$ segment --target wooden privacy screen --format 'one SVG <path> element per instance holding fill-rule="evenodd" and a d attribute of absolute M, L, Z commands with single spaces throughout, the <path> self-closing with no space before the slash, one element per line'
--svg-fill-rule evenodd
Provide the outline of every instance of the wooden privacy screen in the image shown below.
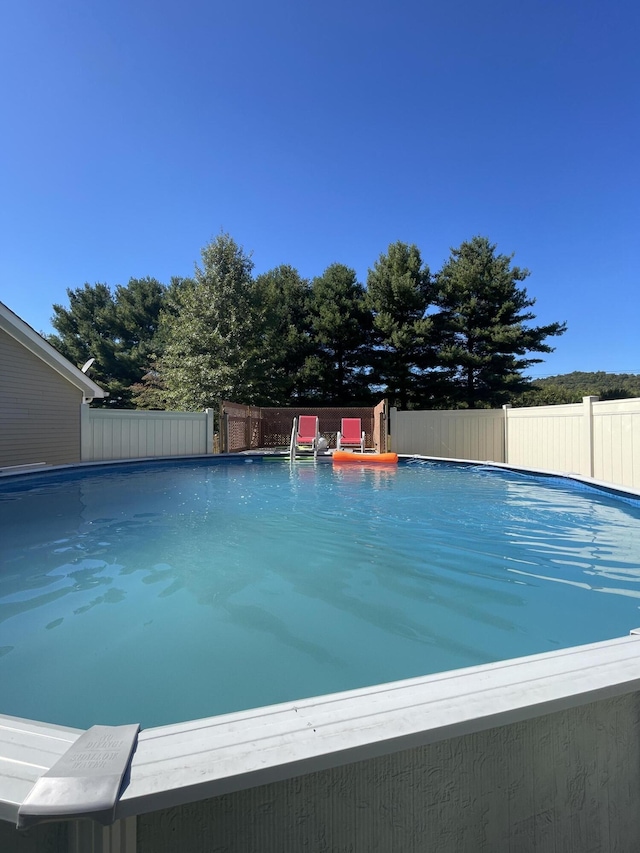
<path fill-rule="evenodd" d="M 386 449 L 387 425 L 386 420 L 388 410 L 385 401 L 381 401 L 375 408 L 369 407 L 254 407 L 224 401 L 221 408 L 222 452 L 237 452 L 262 448 L 289 448 L 293 419 L 301 415 L 318 415 L 320 432 L 327 440 L 330 447 L 335 447 L 337 433 L 340 429 L 341 419 L 345 417 L 360 418 L 366 437 L 365 447 L 384 453 Z"/>

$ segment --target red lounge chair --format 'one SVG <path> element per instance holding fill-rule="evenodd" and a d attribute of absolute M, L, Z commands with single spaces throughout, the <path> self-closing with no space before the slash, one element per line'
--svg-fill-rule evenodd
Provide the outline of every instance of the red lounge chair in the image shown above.
<path fill-rule="evenodd" d="M 360 452 L 364 453 L 365 447 L 365 432 L 362 430 L 360 418 L 343 418 L 341 421 L 341 429 L 337 436 L 337 450 L 341 450 L 347 448 L 359 448 Z"/>
<path fill-rule="evenodd" d="M 300 415 L 293 423 L 292 437 L 290 450 L 292 460 L 297 449 L 304 449 L 313 451 L 315 457 L 318 451 L 318 442 L 320 437 L 319 428 L 319 420 L 318 416 L 308 415 Z"/>

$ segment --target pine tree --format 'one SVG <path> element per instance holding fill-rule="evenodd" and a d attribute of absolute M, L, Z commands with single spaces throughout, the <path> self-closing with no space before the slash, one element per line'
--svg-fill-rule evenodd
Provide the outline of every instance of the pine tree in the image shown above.
<path fill-rule="evenodd" d="M 70 361 L 80 368 L 89 358 L 95 358 L 95 365 L 92 374 L 96 382 L 104 383 L 112 373 L 115 362 L 115 305 L 109 286 L 100 282 L 93 285 L 86 283 L 82 288 L 68 289 L 69 309 L 57 303 L 53 305 L 52 325 L 58 334 L 49 336 L 48 340 Z"/>
<path fill-rule="evenodd" d="M 252 277 L 253 261 L 228 234 L 220 234 L 201 250 L 202 268 L 196 266 L 194 280 L 184 280 L 172 293 L 172 310 L 164 315 L 161 332 L 167 345 L 159 366 L 168 401 L 173 408 L 197 411 L 217 405 L 224 399 L 251 404 L 264 402 L 269 396 L 268 357 L 262 345 L 262 321 L 258 296 Z"/>
<path fill-rule="evenodd" d="M 433 290 L 428 265 L 423 265 L 419 249 L 414 245 L 397 242 L 388 247 L 387 253 L 381 255 L 368 274 L 367 283 L 368 304 L 373 311 L 374 369 L 375 383 L 383 386 L 381 390 L 389 397 L 391 404 L 405 409 L 418 404 L 424 395 L 425 371 L 433 364 L 432 323 L 426 313 L 432 298 Z"/>
<path fill-rule="evenodd" d="M 48 341 L 79 368 L 92 357 L 91 377 L 110 393 L 103 404 L 112 407 L 126 407 L 132 405 L 132 385 L 140 381 L 149 368 L 151 356 L 159 349 L 156 338 L 160 312 L 165 294 L 164 285 L 152 278 L 132 279 L 126 287 L 118 285 L 114 295 L 106 284 L 85 285 L 81 288 L 67 290 L 69 309 L 57 304 L 53 306 L 54 314 L 52 324 L 59 334 L 49 336 Z"/>
<path fill-rule="evenodd" d="M 334 263 L 327 268 L 322 276 L 315 278 L 312 283 L 309 308 L 313 354 L 307 358 L 303 372 L 305 377 L 309 398 L 328 405 L 355 405 L 368 401 L 370 396 L 368 385 L 369 380 L 371 313 L 366 304 L 365 290 L 358 281 L 354 270 L 342 264 Z"/>
<path fill-rule="evenodd" d="M 499 406 L 529 387 L 529 383 L 522 375 L 522 371 L 543 359 L 527 357 L 530 352 L 550 352 L 554 349 L 544 342 L 547 337 L 562 335 L 566 330 L 566 324 L 558 322 L 536 327 L 527 325 L 536 316 L 528 310 L 535 302 L 518 283 L 526 279 L 530 271 L 511 265 L 512 256 L 496 254 L 496 247 L 486 238 L 478 236 L 451 251 L 451 256 L 436 277 L 436 303 L 441 311 L 433 318 L 442 339 L 438 360 L 449 379 L 451 404 L 470 408 Z"/>
<path fill-rule="evenodd" d="M 282 265 L 256 277 L 257 302 L 261 314 L 262 336 L 262 345 L 269 361 L 270 393 L 272 403 L 276 405 L 289 405 L 305 401 L 305 389 L 302 371 L 306 360 L 311 351 L 310 323 L 307 311 L 310 291 L 309 282 L 302 278 L 294 268 L 288 265 Z"/>

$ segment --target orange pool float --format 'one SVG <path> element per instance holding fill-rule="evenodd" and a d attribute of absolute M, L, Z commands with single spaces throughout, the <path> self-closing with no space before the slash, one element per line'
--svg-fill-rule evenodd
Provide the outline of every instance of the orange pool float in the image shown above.
<path fill-rule="evenodd" d="M 333 463 L 357 463 L 362 464 L 375 463 L 398 464 L 398 455 L 392 452 L 386 453 L 360 453 L 335 450 L 332 456 Z"/>

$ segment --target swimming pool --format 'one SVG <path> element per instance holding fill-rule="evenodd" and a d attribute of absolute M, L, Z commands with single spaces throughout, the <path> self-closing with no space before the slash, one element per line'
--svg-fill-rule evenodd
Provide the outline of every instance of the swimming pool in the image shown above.
<path fill-rule="evenodd" d="M 4 557 L 0 586 L 0 678 L 4 684 L 2 713 L 76 726 L 139 721 L 146 727 L 311 697 L 617 637 L 640 625 L 640 503 L 572 483 L 480 466 L 408 461 L 395 468 L 364 469 L 288 463 L 277 459 L 245 458 L 227 462 L 182 461 L 82 469 L 12 478 L 3 483 L 0 513 Z"/>

